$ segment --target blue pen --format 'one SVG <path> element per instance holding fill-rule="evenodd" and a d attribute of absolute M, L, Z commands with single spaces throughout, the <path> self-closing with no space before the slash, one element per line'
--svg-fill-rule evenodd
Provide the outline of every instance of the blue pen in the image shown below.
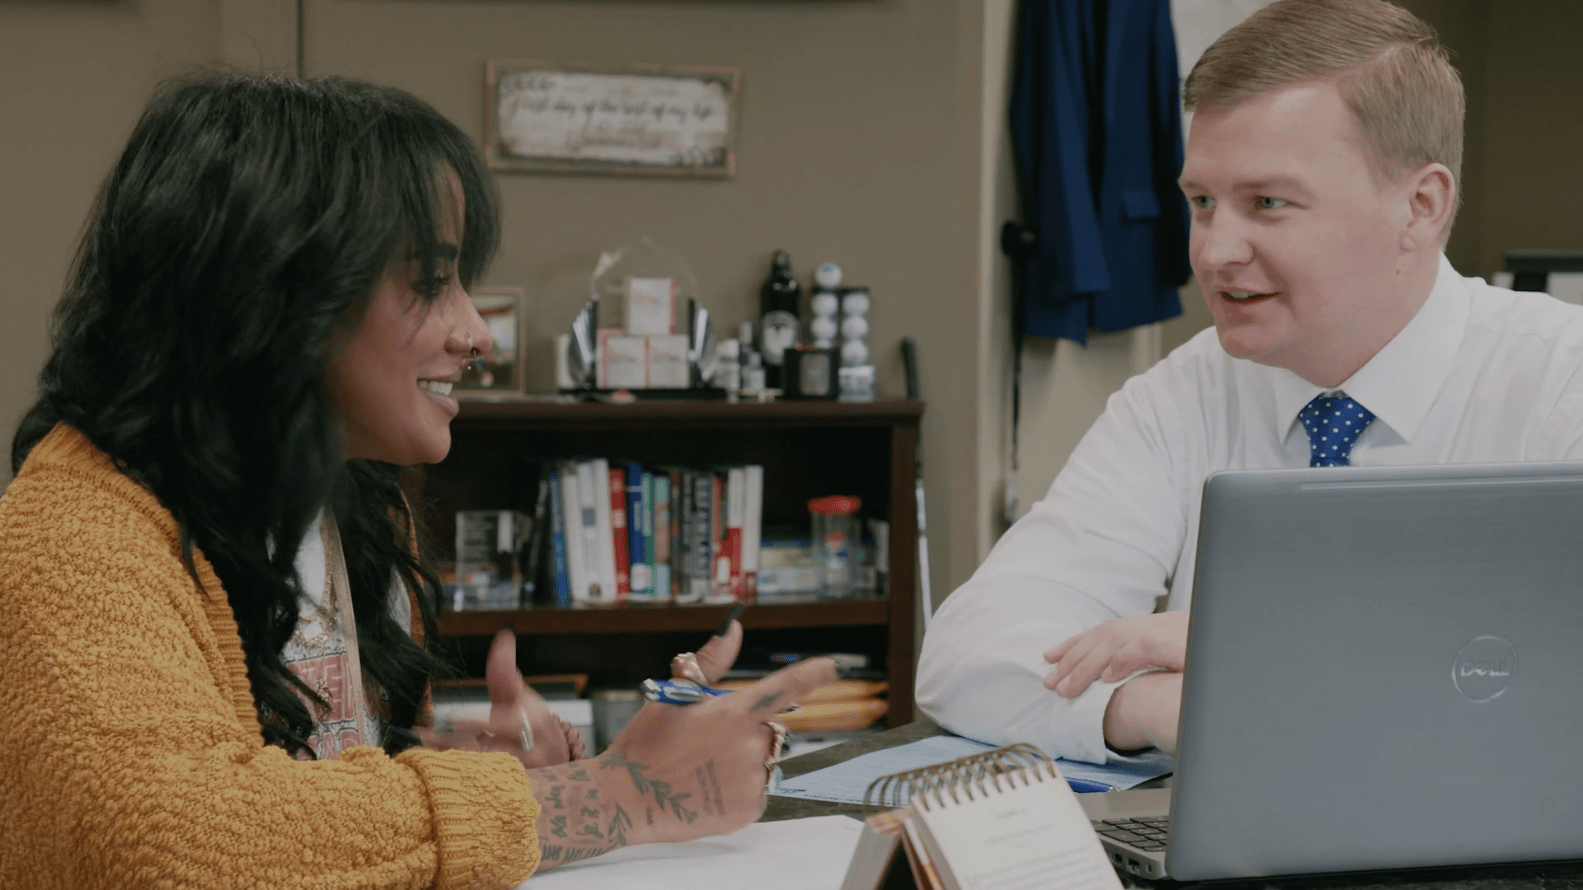
<path fill-rule="evenodd" d="M 707 697 L 729 694 L 731 690 L 723 690 L 705 686 L 684 679 L 669 679 L 665 680 L 645 679 L 640 687 L 648 700 L 670 704 L 683 705 L 695 703 Z"/>
<path fill-rule="evenodd" d="M 1116 790 L 1114 787 L 1098 782 L 1075 778 L 1067 778 L 1066 780 L 1072 790 L 1078 793 L 1098 793 Z"/>

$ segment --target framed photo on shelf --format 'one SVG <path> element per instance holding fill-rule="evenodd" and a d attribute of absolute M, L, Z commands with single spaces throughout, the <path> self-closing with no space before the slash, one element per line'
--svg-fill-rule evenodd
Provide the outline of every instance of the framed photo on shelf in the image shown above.
<path fill-rule="evenodd" d="M 485 153 L 492 170 L 511 172 L 559 172 L 730 178 L 734 175 L 739 69 L 723 67 L 640 65 L 601 66 L 522 60 L 495 60 L 487 63 Z"/>
<path fill-rule="evenodd" d="M 490 351 L 482 355 L 482 366 L 476 364 L 465 371 L 455 390 L 460 397 L 521 394 L 525 392 L 522 353 L 525 325 L 525 289 L 520 287 L 499 286 L 481 287 L 472 288 L 470 295 L 475 308 L 488 328 L 494 343 Z"/>

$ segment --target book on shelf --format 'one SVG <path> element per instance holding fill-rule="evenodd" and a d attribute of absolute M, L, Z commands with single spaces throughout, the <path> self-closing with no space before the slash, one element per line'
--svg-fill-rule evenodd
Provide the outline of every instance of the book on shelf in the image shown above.
<path fill-rule="evenodd" d="M 762 465 L 753 464 L 744 466 L 744 509 L 742 542 L 741 597 L 745 599 L 756 598 L 762 527 L 764 469 Z"/>
<path fill-rule="evenodd" d="M 646 551 L 644 528 L 647 506 L 643 493 L 644 470 L 640 464 L 628 463 L 622 471 L 624 496 L 627 513 L 627 527 L 626 531 L 628 554 L 629 598 L 638 601 L 652 601 L 652 572 Z M 612 485 L 616 478 L 614 469 L 612 475 Z"/>
<path fill-rule="evenodd" d="M 541 578 L 544 574 L 542 563 L 544 554 L 549 550 L 548 537 L 552 531 L 550 520 L 549 474 L 541 471 L 535 487 L 531 531 L 519 545 L 518 560 L 521 576 L 521 604 L 531 604 L 538 596 Z"/>
<path fill-rule="evenodd" d="M 1120 890 L 1121 884 L 1079 802 L 1052 759 L 1034 745 L 1016 744 L 881 778 L 870 785 L 864 801 L 894 807 L 867 818 L 841 890 L 876 890 L 881 887 L 911 886 L 927 890 L 1013 890 L 1029 887 L 1059 887 L 1071 890 Z"/>
<path fill-rule="evenodd" d="M 609 518 L 609 538 L 612 555 L 612 572 L 614 580 L 615 603 L 624 603 L 629 599 L 631 592 L 630 576 L 631 550 L 629 535 L 627 486 L 625 473 L 620 467 L 611 467 L 606 472 Z"/>
<path fill-rule="evenodd" d="M 547 477 L 547 486 L 549 497 L 550 541 L 550 586 L 551 600 L 558 608 L 571 605 L 571 588 L 568 567 L 565 508 L 562 491 L 561 472 L 558 468 L 551 468 Z"/>
<path fill-rule="evenodd" d="M 570 606 L 633 603 L 725 603 L 754 597 L 764 565 L 762 553 L 763 466 L 741 465 L 706 468 L 662 467 L 602 458 L 575 458 L 545 462 L 531 491 L 532 511 L 513 512 L 510 532 L 514 540 L 511 562 L 516 566 L 520 605 Z M 487 511 L 494 530 L 499 511 Z M 459 530 L 468 527 L 459 515 Z"/>
<path fill-rule="evenodd" d="M 593 602 L 610 604 L 618 601 L 618 583 L 616 575 L 614 536 L 612 529 L 612 497 L 608 461 L 604 458 L 594 458 L 581 462 L 590 466 L 592 480 L 595 517 L 595 554 L 594 571 L 599 580 L 600 594 Z"/>
<path fill-rule="evenodd" d="M 654 492 L 655 476 L 650 472 L 638 466 L 639 486 L 638 501 L 640 506 L 641 536 L 643 553 L 644 585 L 645 599 L 652 601 L 660 599 L 655 584 L 656 565 L 654 532 L 655 496 Z"/>
<path fill-rule="evenodd" d="M 668 600 L 671 596 L 671 481 L 669 473 L 662 471 L 648 475 L 652 488 L 652 514 L 653 594 L 656 600 Z"/>

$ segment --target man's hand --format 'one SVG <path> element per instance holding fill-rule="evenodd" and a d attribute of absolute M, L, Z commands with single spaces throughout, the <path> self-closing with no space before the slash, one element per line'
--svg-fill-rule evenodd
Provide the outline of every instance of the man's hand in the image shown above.
<path fill-rule="evenodd" d="M 1106 744 L 1113 749 L 1123 751 L 1154 747 L 1174 755 L 1176 745 L 1183 681 L 1183 673 L 1159 671 L 1141 674 L 1114 690 L 1104 716 L 1103 729 Z"/>
<path fill-rule="evenodd" d="M 1074 698 L 1083 692 L 1096 680 L 1107 682 L 1119 681 L 1140 670 L 1159 669 L 1178 673 L 1184 669 L 1188 613 L 1183 610 L 1106 621 L 1068 639 L 1044 654 L 1044 660 L 1055 666 L 1044 679 L 1044 686 L 1067 698 Z"/>

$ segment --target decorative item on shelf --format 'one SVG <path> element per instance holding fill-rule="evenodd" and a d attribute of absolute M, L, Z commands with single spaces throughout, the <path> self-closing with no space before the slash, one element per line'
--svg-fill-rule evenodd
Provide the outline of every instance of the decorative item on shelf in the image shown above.
<path fill-rule="evenodd" d="M 851 287 L 844 290 L 841 299 L 842 320 L 839 327 L 843 338 L 841 349 L 841 367 L 839 381 L 840 400 L 847 402 L 873 402 L 875 390 L 875 367 L 868 361 L 870 353 L 866 339 L 869 329 L 867 315 L 872 305 L 867 287 Z"/>
<path fill-rule="evenodd" d="M 644 65 L 602 66 L 522 60 L 492 60 L 486 68 L 486 157 L 491 169 L 509 172 L 635 174 L 726 178 L 734 175 L 736 115 L 739 74 L 736 68 Z"/>
<path fill-rule="evenodd" d="M 823 567 L 821 591 L 824 596 L 832 598 L 847 598 L 854 592 L 855 567 L 854 548 L 859 536 L 857 512 L 861 507 L 861 499 L 852 496 L 834 495 L 810 500 L 808 504 L 811 520 L 811 535 L 816 558 Z"/>
<path fill-rule="evenodd" d="M 835 400 L 838 395 L 839 352 L 833 347 L 797 346 L 784 352 L 785 366 L 784 396 L 789 399 L 820 399 Z"/>
<path fill-rule="evenodd" d="M 557 356 L 558 384 L 565 390 L 597 393 L 610 391 L 676 396 L 705 394 L 717 361 L 709 313 L 694 297 L 699 287 L 686 262 L 644 237 L 615 251 L 602 253 L 590 279 L 590 299 L 575 317 L 562 354 Z"/>
<path fill-rule="evenodd" d="M 521 558 L 531 549 L 528 543 L 534 532 L 533 514 L 508 510 L 461 510 L 455 516 L 455 580 L 445 586 L 448 599 L 446 605 L 454 611 L 482 609 L 517 609 L 524 601 L 524 584 L 531 584 L 531 570 Z"/>
<path fill-rule="evenodd" d="M 784 352 L 797 344 L 801 334 L 800 310 L 801 296 L 800 286 L 792 272 L 790 256 L 785 250 L 776 250 L 773 255 L 771 272 L 760 289 L 760 319 L 759 342 L 765 370 L 767 388 L 784 389 Z"/>
<path fill-rule="evenodd" d="M 464 369 L 461 380 L 455 384 L 454 389 L 458 396 L 467 398 L 520 395 L 524 392 L 523 361 L 522 349 L 525 314 L 525 290 L 519 287 L 479 286 L 470 291 L 472 303 L 488 328 L 493 344 L 489 351 Z"/>

